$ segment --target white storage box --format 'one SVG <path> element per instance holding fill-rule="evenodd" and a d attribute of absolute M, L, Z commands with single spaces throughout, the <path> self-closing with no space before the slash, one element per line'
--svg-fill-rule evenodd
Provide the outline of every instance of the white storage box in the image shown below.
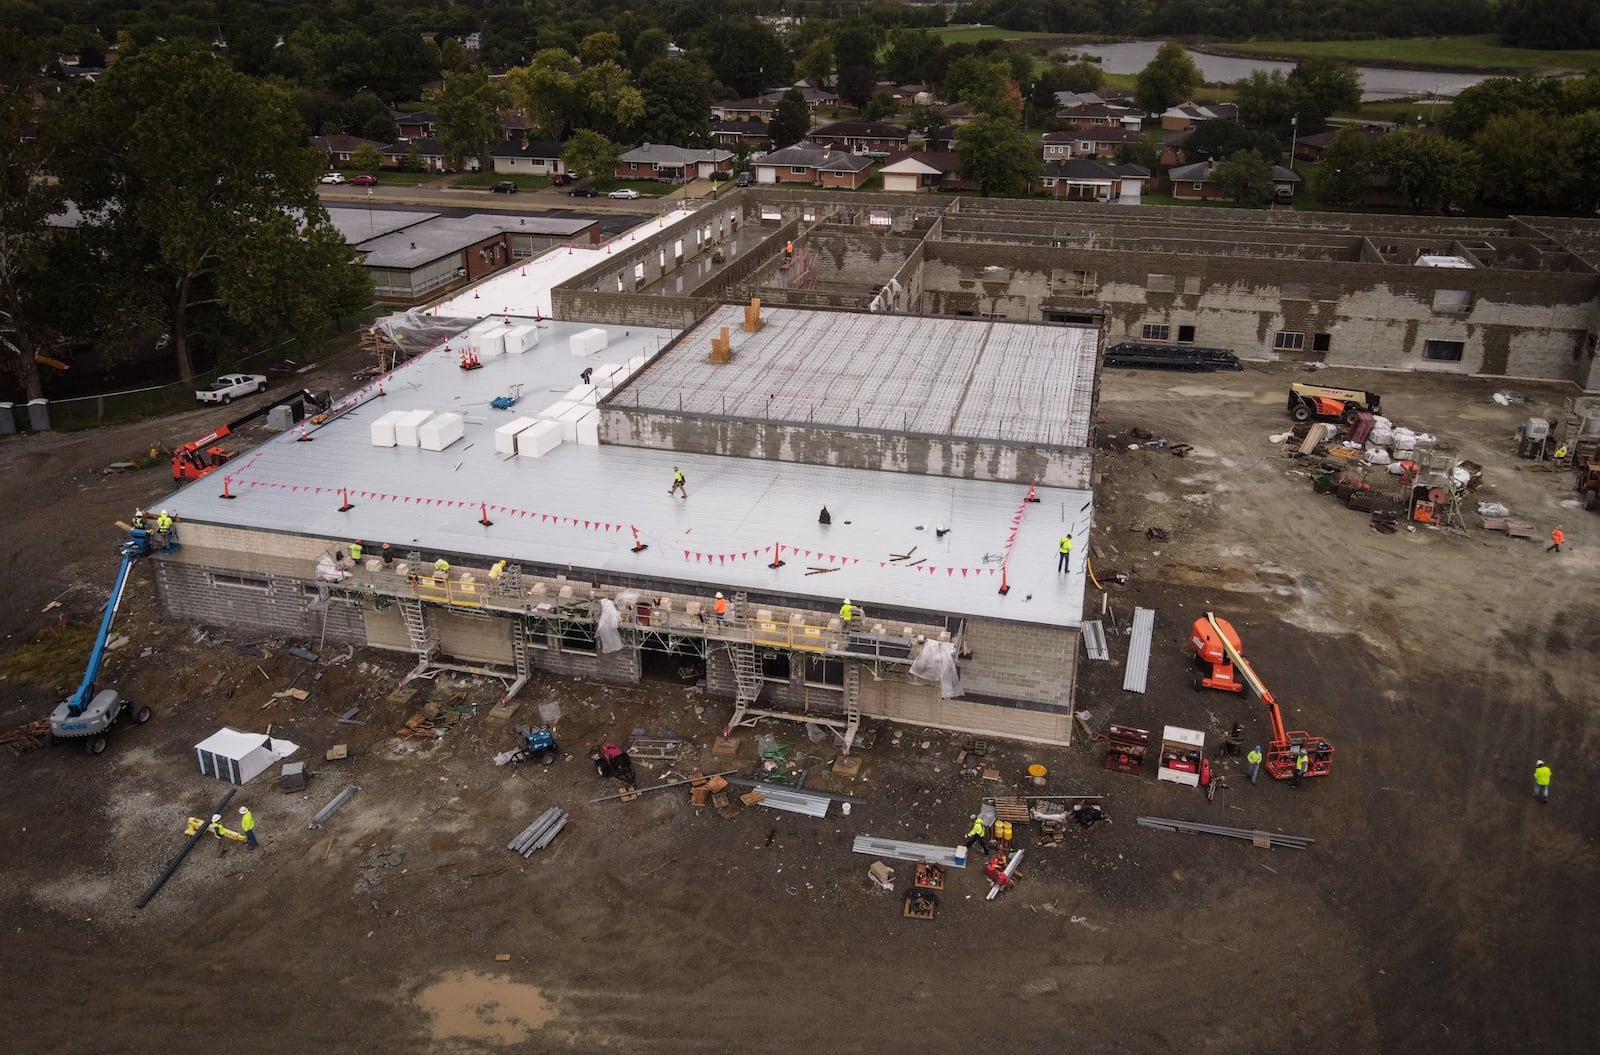
<path fill-rule="evenodd" d="M 575 424 L 575 430 L 576 442 L 581 445 L 598 446 L 600 442 L 599 437 L 599 425 L 600 417 L 597 409 L 590 408 L 588 413 L 578 418 Z"/>
<path fill-rule="evenodd" d="M 450 412 L 444 412 L 436 415 L 419 427 L 419 444 L 422 449 L 433 451 L 442 451 L 464 436 L 464 420 L 461 414 Z"/>
<path fill-rule="evenodd" d="M 582 356 L 591 355 L 603 350 L 608 346 L 608 335 L 606 330 L 602 328 L 592 328 L 573 335 L 569 338 L 569 347 L 573 355 Z"/>
<path fill-rule="evenodd" d="M 517 452 L 520 457 L 539 458 L 555 449 L 561 443 L 561 427 L 556 421 L 540 420 L 517 436 Z"/>
<path fill-rule="evenodd" d="M 581 384 L 571 389 L 563 395 L 562 399 L 567 402 L 575 404 L 587 404 L 593 406 L 598 402 L 599 390 L 594 384 Z"/>
<path fill-rule="evenodd" d="M 561 430 L 561 437 L 564 443 L 577 443 L 577 423 L 585 416 L 596 413 L 595 407 L 584 404 L 578 404 L 561 416 L 558 420 Z"/>
<path fill-rule="evenodd" d="M 502 325 L 498 325 L 471 335 L 472 347 L 481 360 L 497 357 L 505 353 L 506 349 L 504 337 L 511 329 Z"/>
<path fill-rule="evenodd" d="M 392 447 L 396 446 L 395 424 L 406 415 L 404 411 L 392 411 L 384 414 L 370 424 L 372 446 L 383 447 Z"/>
<path fill-rule="evenodd" d="M 520 417 L 495 429 L 495 448 L 497 453 L 509 456 L 518 453 L 517 435 L 537 423 L 535 418 Z"/>
<path fill-rule="evenodd" d="M 420 446 L 419 428 L 433 416 L 434 412 L 430 410 L 414 410 L 403 413 L 394 423 L 396 445 L 414 448 Z"/>
<path fill-rule="evenodd" d="M 569 411 L 579 404 L 563 400 L 555 403 L 536 414 L 537 418 L 548 420 L 558 420 Z"/>
<path fill-rule="evenodd" d="M 201 774 L 214 777 L 230 783 L 242 785 L 268 769 L 276 762 L 297 750 L 297 745 L 283 739 L 270 737 L 266 734 L 245 732 L 228 727 L 224 727 L 195 746 L 197 761 Z"/>
<path fill-rule="evenodd" d="M 538 342 L 537 328 L 532 325 L 519 325 L 510 328 L 504 338 L 505 350 L 507 354 L 521 354 L 537 346 Z"/>

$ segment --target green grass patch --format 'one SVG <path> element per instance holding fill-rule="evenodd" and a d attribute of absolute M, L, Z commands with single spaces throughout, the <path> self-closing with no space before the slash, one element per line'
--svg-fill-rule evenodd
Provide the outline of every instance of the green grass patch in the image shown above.
<path fill-rule="evenodd" d="M 927 30 L 931 34 L 942 38 L 945 43 L 974 43 L 992 40 L 1004 41 L 1021 40 L 1050 40 L 1064 43 L 1085 41 L 1090 38 L 1043 32 L 1010 30 L 989 26 L 948 26 Z"/>
<path fill-rule="evenodd" d="M 70 622 L 63 620 L 41 630 L 26 644 L 0 657 L 0 680 L 8 684 L 27 684 L 64 694 L 81 678 L 98 629 L 95 624 Z"/>
<path fill-rule="evenodd" d="M 504 174 L 492 172 L 479 172 L 461 176 L 452 180 L 449 186 L 456 189 L 487 189 L 500 182 L 509 181 L 517 185 L 519 190 L 534 191 L 548 188 L 551 184 L 549 177 L 541 175 L 527 174 Z"/>
<path fill-rule="evenodd" d="M 1543 51 L 1504 47 L 1495 35 L 1474 36 L 1340 41 L 1256 41 L 1220 43 L 1209 49 L 1221 54 L 1236 54 L 1292 60 L 1315 57 L 1347 61 L 1352 63 L 1469 69 L 1508 70 L 1527 72 L 1555 69 L 1600 69 L 1600 50 Z"/>

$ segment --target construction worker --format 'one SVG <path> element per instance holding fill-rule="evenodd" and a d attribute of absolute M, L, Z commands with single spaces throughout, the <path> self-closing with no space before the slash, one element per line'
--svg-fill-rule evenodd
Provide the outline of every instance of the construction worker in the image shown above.
<path fill-rule="evenodd" d="M 258 842 L 255 832 L 255 823 L 253 814 L 248 807 L 240 806 L 239 811 L 241 819 L 241 832 L 245 835 L 247 848 L 252 850 L 258 848 Z"/>
<path fill-rule="evenodd" d="M 1543 759 L 1536 760 L 1536 767 L 1533 774 L 1534 786 L 1534 798 L 1543 804 L 1548 802 L 1551 777 L 1551 769 Z"/>
<path fill-rule="evenodd" d="M 144 530 L 146 525 L 145 520 L 145 512 L 141 509 L 137 509 L 132 519 L 132 528 L 136 530 Z"/>
<path fill-rule="evenodd" d="M 380 555 L 386 568 L 392 563 L 393 557 L 390 544 L 385 542 L 381 544 Z"/>
<path fill-rule="evenodd" d="M 673 481 L 668 493 L 670 497 L 675 493 L 681 494 L 683 498 L 687 499 L 686 486 L 686 479 L 679 467 L 676 464 L 673 468 Z"/>
<path fill-rule="evenodd" d="M 1255 745 L 1246 755 L 1248 777 L 1253 786 L 1257 785 L 1260 768 L 1264 756 L 1260 745 Z"/>
<path fill-rule="evenodd" d="M 982 816 L 974 817 L 973 824 L 964 842 L 965 847 L 971 848 L 976 842 L 985 856 L 990 855 L 990 848 L 986 838 L 987 830 Z"/>
<path fill-rule="evenodd" d="M 1551 533 L 1552 542 L 1551 546 L 1547 547 L 1547 552 L 1560 552 L 1560 548 L 1564 541 L 1564 531 L 1559 525 Z"/>
<path fill-rule="evenodd" d="M 791 240 L 786 242 L 785 251 L 786 258 L 792 258 L 794 254 L 794 244 Z"/>
<path fill-rule="evenodd" d="M 350 558 L 352 562 L 359 565 L 362 558 L 363 550 L 362 540 L 358 539 L 350 544 L 349 549 Z"/>
<path fill-rule="evenodd" d="M 726 625 L 728 606 L 727 601 L 722 592 L 716 592 L 713 609 L 715 616 L 719 624 Z"/>
<path fill-rule="evenodd" d="M 434 563 L 434 569 L 437 575 L 447 575 L 450 568 L 448 561 L 441 556 Z"/>
<path fill-rule="evenodd" d="M 1559 463 L 1564 461 L 1568 455 L 1568 449 L 1564 444 L 1555 450 L 1554 455 L 1555 462 Z"/>
<path fill-rule="evenodd" d="M 845 598 L 839 611 L 839 615 L 845 630 L 849 630 L 855 611 L 850 598 Z"/>
<path fill-rule="evenodd" d="M 1058 573 L 1065 573 L 1069 571 L 1070 557 L 1073 546 L 1072 536 L 1068 533 L 1059 539 L 1058 550 L 1059 554 L 1058 561 Z"/>
<path fill-rule="evenodd" d="M 1302 749 L 1295 756 L 1292 785 L 1297 788 L 1301 786 L 1301 780 L 1308 770 L 1310 759 L 1309 754 Z"/>
<path fill-rule="evenodd" d="M 158 534 L 165 535 L 170 534 L 174 523 L 173 519 L 168 510 L 163 509 L 157 518 L 156 527 Z"/>
<path fill-rule="evenodd" d="M 219 842 L 221 841 L 223 828 L 221 822 L 222 818 L 220 814 L 213 814 L 208 825 L 208 829 Z"/>

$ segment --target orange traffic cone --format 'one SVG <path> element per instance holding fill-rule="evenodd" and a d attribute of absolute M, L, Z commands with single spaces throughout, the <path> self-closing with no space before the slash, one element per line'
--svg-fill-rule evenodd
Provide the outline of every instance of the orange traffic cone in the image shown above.
<path fill-rule="evenodd" d="M 1037 503 L 1041 500 L 1036 496 L 1036 479 L 1030 482 L 1030 488 L 1026 498 L 1026 503 Z"/>
<path fill-rule="evenodd" d="M 774 548 L 774 556 L 773 561 L 767 566 L 772 569 L 776 569 L 784 566 L 786 562 L 781 559 L 781 553 L 782 547 L 781 543 L 775 543 Z"/>
<path fill-rule="evenodd" d="M 1009 593 L 1009 588 L 1007 566 L 1002 564 L 1002 583 L 998 592 L 1001 596 Z"/>

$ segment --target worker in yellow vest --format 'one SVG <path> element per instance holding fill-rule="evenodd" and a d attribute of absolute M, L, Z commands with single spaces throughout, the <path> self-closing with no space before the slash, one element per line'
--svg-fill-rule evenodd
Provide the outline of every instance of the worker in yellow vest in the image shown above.
<path fill-rule="evenodd" d="M 839 611 L 839 615 L 845 630 L 849 630 L 854 616 L 855 610 L 849 598 L 845 598 Z"/>
<path fill-rule="evenodd" d="M 1264 756 L 1260 745 L 1255 745 L 1246 756 L 1248 767 L 1248 776 L 1253 786 L 1258 783 L 1259 772 Z"/>
<path fill-rule="evenodd" d="M 1058 561 L 1058 573 L 1065 573 L 1069 571 L 1070 557 L 1073 547 L 1073 542 L 1071 534 L 1066 534 L 1059 539 L 1058 550 L 1059 554 Z"/>
<path fill-rule="evenodd" d="M 169 534 L 173 527 L 174 522 L 173 518 L 167 510 L 163 510 L 157 518 L 156 527 L 158 533 L 164 535 Z"/>
<path fill-rule="evenodd" d="M 440 556 L 434 563 L 434 569 L 437 575 L 443 576 L 448 574 L 450 566 L 447 560 Z"/>
<path fill-rule="evenodd" d="M 1301 781 L 1309 769 L 1310 755 L 1302 749 L 1295 757 L 1292 785 L 1297 788 L 1301 786 Z"/>
<path fill-rule="evenodd" d="M 971 848 L 975 843 L 979 846 L 983 855 L 987 857 L 991 853 L 987 839 L 987 830 L 981 815 L 976 817 L 965 841 L 965 846 Z"/>
<path fill-rule="evenodd" d="M 253 814 L 248 807 L 241 806 L 239 810 L 241 821 L 241 832 L 245 835 L 247 848 L 252 850 L 258 848 L 258 842 L 255 833 L 255 823 Z"/>
<path fill-rule="evenodd" d="M 137 509 L 132 519 L 132 527 L 136 530 L 144 530 L 146 525 L 145 518 L 145 512 L 141 509 Z"/>
<path fill-rule="evenodd" d="M 357 539 L 349 545 L 349 553 L 351 561 L 357 565 L 361 562 L 363 551 L 363 545 L 361 540 Z"/>
<path fill-rule="evenodd" d="M 1534 771 L 1534 797 L 1543 804 L 1548 802 L 1551 777 L 1551 769 L 1543 759 L 1536 761 L 1536 767 Z"/>

